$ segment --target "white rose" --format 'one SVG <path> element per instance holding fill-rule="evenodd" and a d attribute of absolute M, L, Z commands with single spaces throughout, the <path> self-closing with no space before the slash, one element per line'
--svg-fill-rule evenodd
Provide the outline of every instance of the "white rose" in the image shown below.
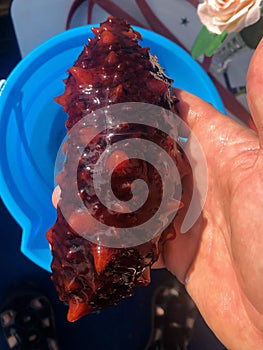
<path fill-rule="evenodd" d="M 249 0 L 205 0 L 204 2 L 198 5 L 197 13 L 201 21 L 206 27 L 209 31 L 220 35 L 223 31 L 230 32 L 237 32 L 247 26 L 251 25 L 259 20 L 261 11 L 260 6 L 261 0 L 247 1 Z"/>

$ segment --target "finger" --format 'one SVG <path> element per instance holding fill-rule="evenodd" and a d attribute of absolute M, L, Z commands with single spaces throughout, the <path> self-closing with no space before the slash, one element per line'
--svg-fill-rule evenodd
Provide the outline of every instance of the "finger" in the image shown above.
<path fill-rule="evenodd" d="M 177 90 L 176 94 L 179 98 L 178 109 L 181 118 L 188 126 L 190 130 L 198 139 L 207 157 L 211 156 L 211 159 L 215 159 L 216 152 L 221 152 L 227 143 L 227 145 L 235 144 L 241 142 L 247 142 L 247 146 L 253 146 L 248 143 L 258 143 L 258 138 L 256 133 L 248 127 L 242 125 L 236 121 L 225 115 L 224 115 L 217 110 L 210 104 L 194 95 L 182 90 Z"/>
<path fill-rule="evenodd" d="M 263 86 L 262 82 L 263 78 L 263 38 L 257 48 L 253 56 L 249 66 L 247 77 L 247 96 L 250 109 L 252 117 L 258 130 L 260 140 L 261 148 L 263 144 L 263 101 L 262 97 L 263 93 Z"/>
<path fill-rule="evenodd" d="M 53 191 L 52 196 L 52 203 L 55 208 L 57 208 L 57 205 L 60 199 L 61 193 L 61 189 L 59 185 L 57 185 Z"/>
<path fill-rule="evenodd" d="M 208 125 L 220 126 L 224 123 L 233 125 L 234 121 L 225 115 L 224 115 L 217 110 L 210 104 L 196 96 L 186 91 L 177 89 L 176 94 L 179 100 L 177 107 L 181 118 L 186 122 L 190 129 L 196 128 L 197 129 L 207 129 Z"/>
<path fill-rule="evenodd" d="M 155 262 L 154 263 L 151 267 L 153 269 L 160 269 L 165 268 L 165 264 L 163 260 L 163 256 L 161 255 L 157 258 L 159 259 Z"/>
<path fill-rule="evenodd" d="M 190 227 L 187 232 L 182 234 L 181 231 L 182 224 L 185 220 L 186 215 L 189 210 L 192 198 L 192 190 L 193 184 L 191 174 L 182 178 L 182 187 L 185 189 L 182 194 L 182 201 L 184 205 L 177 213 L 172 226 L 174 230 L 169 239 L 165 240 L 160 247 L 161 259 L 154 267 L 159 267 L 166 266 L 169 271 L 175 275 L 180 282 L 184 283 L 186 273 L 191 265 L 197 252 L 198 248 L 203 220 L 201 214 L 195 223 L 195 224 Z"/>

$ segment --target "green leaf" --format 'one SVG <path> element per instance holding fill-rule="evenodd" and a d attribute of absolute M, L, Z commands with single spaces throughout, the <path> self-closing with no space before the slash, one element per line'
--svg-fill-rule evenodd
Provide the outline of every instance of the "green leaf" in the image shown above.
<path fill-rule="evenodd" d="M 223 33 L 218 35 L 219 34 L 212 33 L 204 26 L 203 26 L 198 34 L 191 50 L 191 53 L 194 58 L 197 58 L 204 54 L 209 57 L 213 55 L 213 54 L 221 44 L 227 35 L 227 34 L 228 33 L 224 32 Z"/>

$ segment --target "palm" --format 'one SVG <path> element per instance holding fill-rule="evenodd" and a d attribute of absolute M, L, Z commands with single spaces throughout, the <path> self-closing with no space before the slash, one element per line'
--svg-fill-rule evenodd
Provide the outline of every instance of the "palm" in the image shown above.
<path fill-rule="evenodd" d="M 217 112 L 214 108 L 186 92 L 179 92 L 180 106 L 180 113 L 200 141 L 206 157 L 208 170 L 208 191 L 202 215 L 197 222 L 186 235 L 178 235 L 174 241 L 168 241 L 164 247 L 163 258 L 166 267 L 178 276 L 182 280 L 187 275 L 187 289 L 211 328 L 229 349 L 263 349 L 263 294 L 262 290 L 263 258 L 262 218 L 263 212 L 263 164 L 262 135 L 258 135 Z M 263 57 L 263 43 L 261 43 L 255 55 L 249 71 L 248 83 L 252 114 L 259 131 L 263 124 L 263 117 L 259 115 L 263 108 L 261 82 L 263 78 L 263 70 L 260 65 Z M 178 215 L 178 226 L 184 213 Z M 197 173 L 197 183 L 201 175 Z"/>

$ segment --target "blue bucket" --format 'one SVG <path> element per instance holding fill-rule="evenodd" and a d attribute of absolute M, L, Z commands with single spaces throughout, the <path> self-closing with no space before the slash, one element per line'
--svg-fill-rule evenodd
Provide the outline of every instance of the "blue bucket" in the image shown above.
<path fill-rule="evenodd" d="M 59 105 L 54 101 L 54 97 L 63 93 L 64 85 L 62 81 L 66 76 L 67 69 L 71 67 L 83 48 L 89 37 L 93 37 L 91 30 L 92 26 L 88 25 L 66 31 L 50 39 L 38 47 L 25 57 L 15 68 L 6 81 L 1 90 L 0 101 L 0 193 L 3 201 L 10 212 L 22 229 L 21 251 L 31 260 L 45 270 L 50 271 L 51 255 L 45 235 L 56 219 L 56 212 L 51 201 L 51 197 L 54 186 L 54 166 L 57 152 L 66 133 L 65 124 L 67 116 Z M 140 28 L 136 28 L 143 36 L 142 46 L 149 46 L 153 54 L 157 55 L 160 63 L 165 69 L 168 76 L 174 79 L 174 86 L 190 91 L 213 105 L 224 114 L 224 107 L 217 90 L 208 76 L 196 61 L 182 49 L 169 40 L 153 32 Z"/>

